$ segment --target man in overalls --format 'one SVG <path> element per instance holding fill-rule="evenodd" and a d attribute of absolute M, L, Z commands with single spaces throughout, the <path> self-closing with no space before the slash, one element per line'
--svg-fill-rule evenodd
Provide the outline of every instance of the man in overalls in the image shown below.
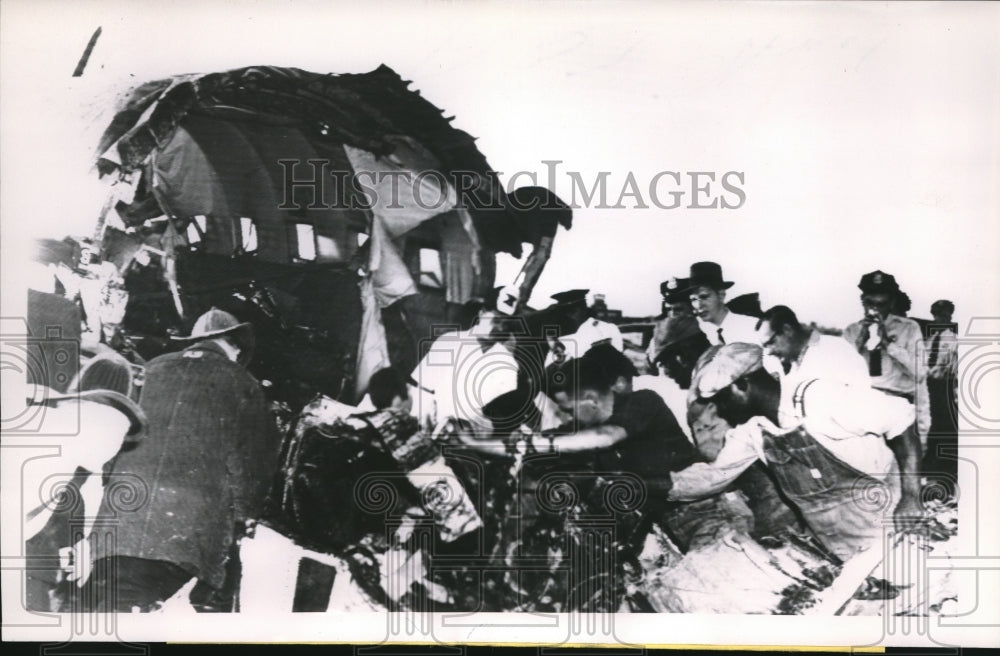
<path fill-rule="evenodd" d="M 920 454 L 919 439 L 915 431 L 913 406 L 904 400 L 869 388 L 848 385 L 835 380 L 815 379 L 802 381 L 788 389 L 763 369 L 760 346 L 732 342 L 715 351 L 695 372 L 692 388 L 697 397 L 715 402 L 719 415 L 738 428 L 727 434 L 726 443 L 713 463 L 697 463 L 680 472 L 671 473 L 673 484 L 670 499 L 685 500 L 704 497 L 721 489 L 759 459 L 772 471 L 784 495 L 796 506 L 812 532 L 831 554 L 845 561 L 859 551 L 877 544 L 883 534 L 885 516 L 894 510 L 896 519 L 908 521 L 920 515 L 918 466 Z"/>

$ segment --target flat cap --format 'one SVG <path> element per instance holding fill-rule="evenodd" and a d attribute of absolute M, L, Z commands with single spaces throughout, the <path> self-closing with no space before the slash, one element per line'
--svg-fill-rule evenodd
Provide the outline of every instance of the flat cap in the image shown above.
<path fill-rule="evenodd" d="M 722 346 L 699 362 L 692 379 L 692 388 L 700 399 L 709 399 L 742 377 L 762 367 L 763 352 L 760 346 L 752 344 L 734 342 Z"/>

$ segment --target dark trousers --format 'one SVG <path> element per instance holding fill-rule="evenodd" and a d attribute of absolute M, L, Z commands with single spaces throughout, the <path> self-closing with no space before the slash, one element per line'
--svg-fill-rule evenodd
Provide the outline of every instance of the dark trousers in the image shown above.
<path fill-rule="evenodd" d="M 928 388 L 931 414 L 931 424 L 923 456 L 922 473 L 928 477 L 929 483 L 953 494 L 957 475 L 957 465 L 958 411 L 954 391 L 956 381 L 947 379 L 943 380 L 928 378 L 927 384 Z"/>

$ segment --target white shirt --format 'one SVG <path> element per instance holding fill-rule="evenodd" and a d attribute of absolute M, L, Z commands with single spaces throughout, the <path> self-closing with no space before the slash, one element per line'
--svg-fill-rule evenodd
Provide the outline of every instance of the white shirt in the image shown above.
<path fill-rule="evenodd" d="M 45 446 L 58 447 L 58 453 L 48 457 L 34 458 L 27 462 L 21 472 L 22 487 L 26 496 L 25 507 L 31 509 L 41 498 L 47 502 L 47 508 L 28 522 L 25 529 L 26 539 L 42 529 L 51 515 L 54 507 L 52 494 L 72 478 L 77 467 L 82 467 L 92 473 L 80 489 L 86 515 L 83 528 L 85 534 L 89 534 L 101 503 L 103 487 L 100 473 L 104 464 L 112 459 L 119 451 L 130 426 L 130 420 L 126 415 L 111 406 L 84 399 L 60 401 L 53 407 L 44 407 L 39 434 Z M 41 398 L 55 393 L 49 389 Z"/>
<path fill-rule="evenodd" d="M 854 347 L 841 337 L 826 335 L 813 330 L 804 349 L 784 377 L 783 384 L 793 387 L 801 382 L 814 379 L 833 380 L 862 387 L 870 387 L 871 379 L 868 372 L 867 363 Z"/>
<path fill-rule="evenodd" d="M 62 400 L 53 407 L 44 407 L 43 422 L 38 433 L 60 446 L 60 458 L 73 465 L 66 470 L 71 475 L 76 466 L 81 466 L 92 472 L 100 472 L 103 465 L 114 457 L 120 449 L 130 426 L 130 418 L 114 407 L 83 398 Z"/>
<path fill-rule="evenodd" d="M 885 330 L 891 341 L 886 343 L 882 359 L 882 375 L 871 377 L 871 385 L 877 388 L 915 395 L 919 386 L 925 382 L 927 359 L 924 349 L 923 335 L 919 325 L 913 320 L 890 314 L 883 321 Z M 862 322 L 856 322 L 846 327 L 843 337 L 853 348 L 861 332 L 868 329 Z"/>
<path fill-rule="evenodd" d="M 421 419 L 430 418 L 434 424 L 451 417 L 482 424 L 482 408 L 501 395 L 517 388 L 517 363 L 512 353 L 498 342 L 484 352 L 476 336 L 476 326 L 469 330 L 444 333 L 433 343 L 425 356 L 414 370 L 412 376 L 419 386 L 413 397 L 413 414 Z"/>
<path fill-rule="evenodd" d="M 956 332 L 946 328 L 936 335 L 927 340 L 925 351 L 928 355 L 928 377 L 937 380 L 946 380 L 957 377 L 957 366 L 958 344 Z M 931 353 L 936 344 L 938 352 L 936 360 L 932 367 L 930 361 Z"/>
<path fill-rule="evenodd" d="M 614 324 L 589 317 L 574 333 L 558 339 L 565 347 L 566 360 L 581 357 L 591 348 L 601 343 L 609 343 L 620 352 L 624 350 L 624 339 L 618 327 Z M 546 358 L 545 364 L 546 368 L 555 361 L 555 355 L 551 350 Z"/>
<path fill-rule="evenodd" d="M 845 463 L 876 478 L 884 478 L 891 470 L 895 458 L 886 441 L 904 432 L 915 420 L 913 406 L 901 398 L 888 395 L 869 387 L 851 386 L 835 381 L 819 380 L 809 386 L 804 398 L 805 418 L 791 403 L 795 388 L 783 384 L 778 416 L 780 426 L 763 417 L 757 417 L 727 433 L 725 444 L 713 463 L 697 463 L 680 472 L 672 473 L 673 487 L 669 498 L 676 500 L 698 499 L 722 490 L 758 459 L 767 462 L 763 448 L 765 432 L 775 435 L 785 434 L 803 426 L 819 444 Z"/>
<path fill-rule="evenodd" d="M 742 342 L 753 344 L 759 344 L 756 328 L 758 322 L 757 318 L 728 311 L 719 325 L 698 318 L 698 324 L 708 339 L 711 345 L 717 345 L 721 343 L 718 330 L 722 329 L 722 339 L 726 343 Z"/>
<path fill-rule="evenodd" d="M 874 388 L 889 390 L 913 396 L 918 418 L 918 430 L 924 444 L 930 427 L 930 412 L 928 392 L 926 382 L 928 361 L 920 325 L 910 319 L 890 314 L 883 321 L 886 332 L 891 341 L 887 344 L 881 357 L 882 375 L 870 377 L 871 384 Z M 844 337 L 850 345 L 854 346 L 861 332 L 867 329 L 862 322 L 857 322 L 845 328 Z"/>

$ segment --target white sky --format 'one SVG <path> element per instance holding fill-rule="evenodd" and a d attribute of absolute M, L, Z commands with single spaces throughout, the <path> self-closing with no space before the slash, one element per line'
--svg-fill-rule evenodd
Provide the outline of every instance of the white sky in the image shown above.
<path fill-rule="evenodd" d="M 553 257 L 536 290 L 535 305 L 562 288 L 587 287 L 606 294 L 609 305 L 635 315 L 657 312 L 659 282 L 699 259 L 716 259 L 736 285 L 730 294 L 759 291 L 765 306 L 786 302 L 805 319 L 841 327 L 859 315 L 856 284 L 860 275 L 877 267 L 895 274 L 921 317 L 935 298 L 953 298 L 959 320 L 1000 313 L 997 246 L 1000 241 L 1000 7 L 996 4 L 806 4 L 581 3 L 384 4 L 371 8 L 314 3 L 29 2 L 3 1 L 0 65 L 4 275 L 16 279 L 23 237 L 89 233 L 100 206 L 100 192 L 85 166 L 107 117 L 94 121 L 106 108 L 94 91 L 179 73 L 216 71 L 253 64 L 292 66 L 320 72 L 366 72 L 385 62 L 472 135 L 495 169 L 536 171 L 545 185 L 543 160 L 562 160 L 554 189 L 567 201 L 572 193 L 567 171 L 578 171 L 590 185 L 600 171 L 608 171 L 608 202 L 613 204 L 632 171 L 648 204 L 647 185 L 659 171 L 742 171 L 747 202 L 739 210 L 578 209 L 572 232 L 559 232 Z M 103 29 L 83 80 L 69 77 L 96 27 Z M 513 277 L 517 263 L 503 261 L 500 276 Z"/>
<path fill-rule="evenodd" d="M 89 233 L 103 199 L 87 160 L 107 119 L 101 90 L 180 73 L 217 71 L 254 64 L 293 66 L 320 72 L 366 72 L 385 62 L 475 137 L 494 169 L 543 171 L 542 160 L 562 160 L 561 171 L 578 171 L 587 181 L 608 170 L 610 196 L 615 197 L 630 171 L 644 186 L 658 171 L 743 171 L 747 201 L 740 210 L 578 210 L 571 233 L 559 233 L 553 258 L 536 291 L 535 304 L 562 288 L 587 287 L 606 294 L 610 305 L 634 315 L 656 312 L 659 282 L 701 259 L 716 259 L 737 284 L 732 293 L 760 291 L 764 304 L 787 303 L 805 319 L 840 327 L 859 316 L 856 282 L 875 267 L 894 273 L 913 299 L 915 316 L 924 316 L 935 298 L 952 297 L 962 322 L 975 315 L 1000 317 L 998 249 L 1000 232 L 1000 3 L 805 3 L 513 2 L 377 4 L 281 2 L 3 0 L 0 4 L 0 264 L 5 292 L 24 286 L 28 238 Z M 987 571 L 962 578 L 967 615 L 934 625 L 931 634 L 886 633 L 881 617 L 847 624 L 820 618 L 729 617 L 720 623 L 657 615 L 615 623 L 616 635 L 632 641 L 651 636 L 690 643 L 758 643 L 875 644 L 881 641 L 950 640 L 959 629 L 965 642 L 994 645 L 996 598 Z M 123 639 L 163 639 L 192 636 L 246 640 L 371 638 L 385 631 L 385 618 L 355 613 L 342 623 L 321 616 L 205 625 L 123 617 L 115 627 L 138 628 Z M 450 640 L 531 640 L 532 630 L 458 624 Z M 104 29 L 83 79 L 69 77 L 96 27 Z M 961 523 L 995 515 L 988 507 L 995 495 L 972 495 Z M 982 456 L 961 480 L 996 480 L 995 459 Z M 994 553 L 995 531 L 983 523 L 968 554 Z M 3 317 L 17 316 L 22 294 L 3 293 Z M 568 199 L 569 179 L 560 177 L 554 190 Z M 500 272 L 511 277 L 517 268 L 508 260 Z"/>

